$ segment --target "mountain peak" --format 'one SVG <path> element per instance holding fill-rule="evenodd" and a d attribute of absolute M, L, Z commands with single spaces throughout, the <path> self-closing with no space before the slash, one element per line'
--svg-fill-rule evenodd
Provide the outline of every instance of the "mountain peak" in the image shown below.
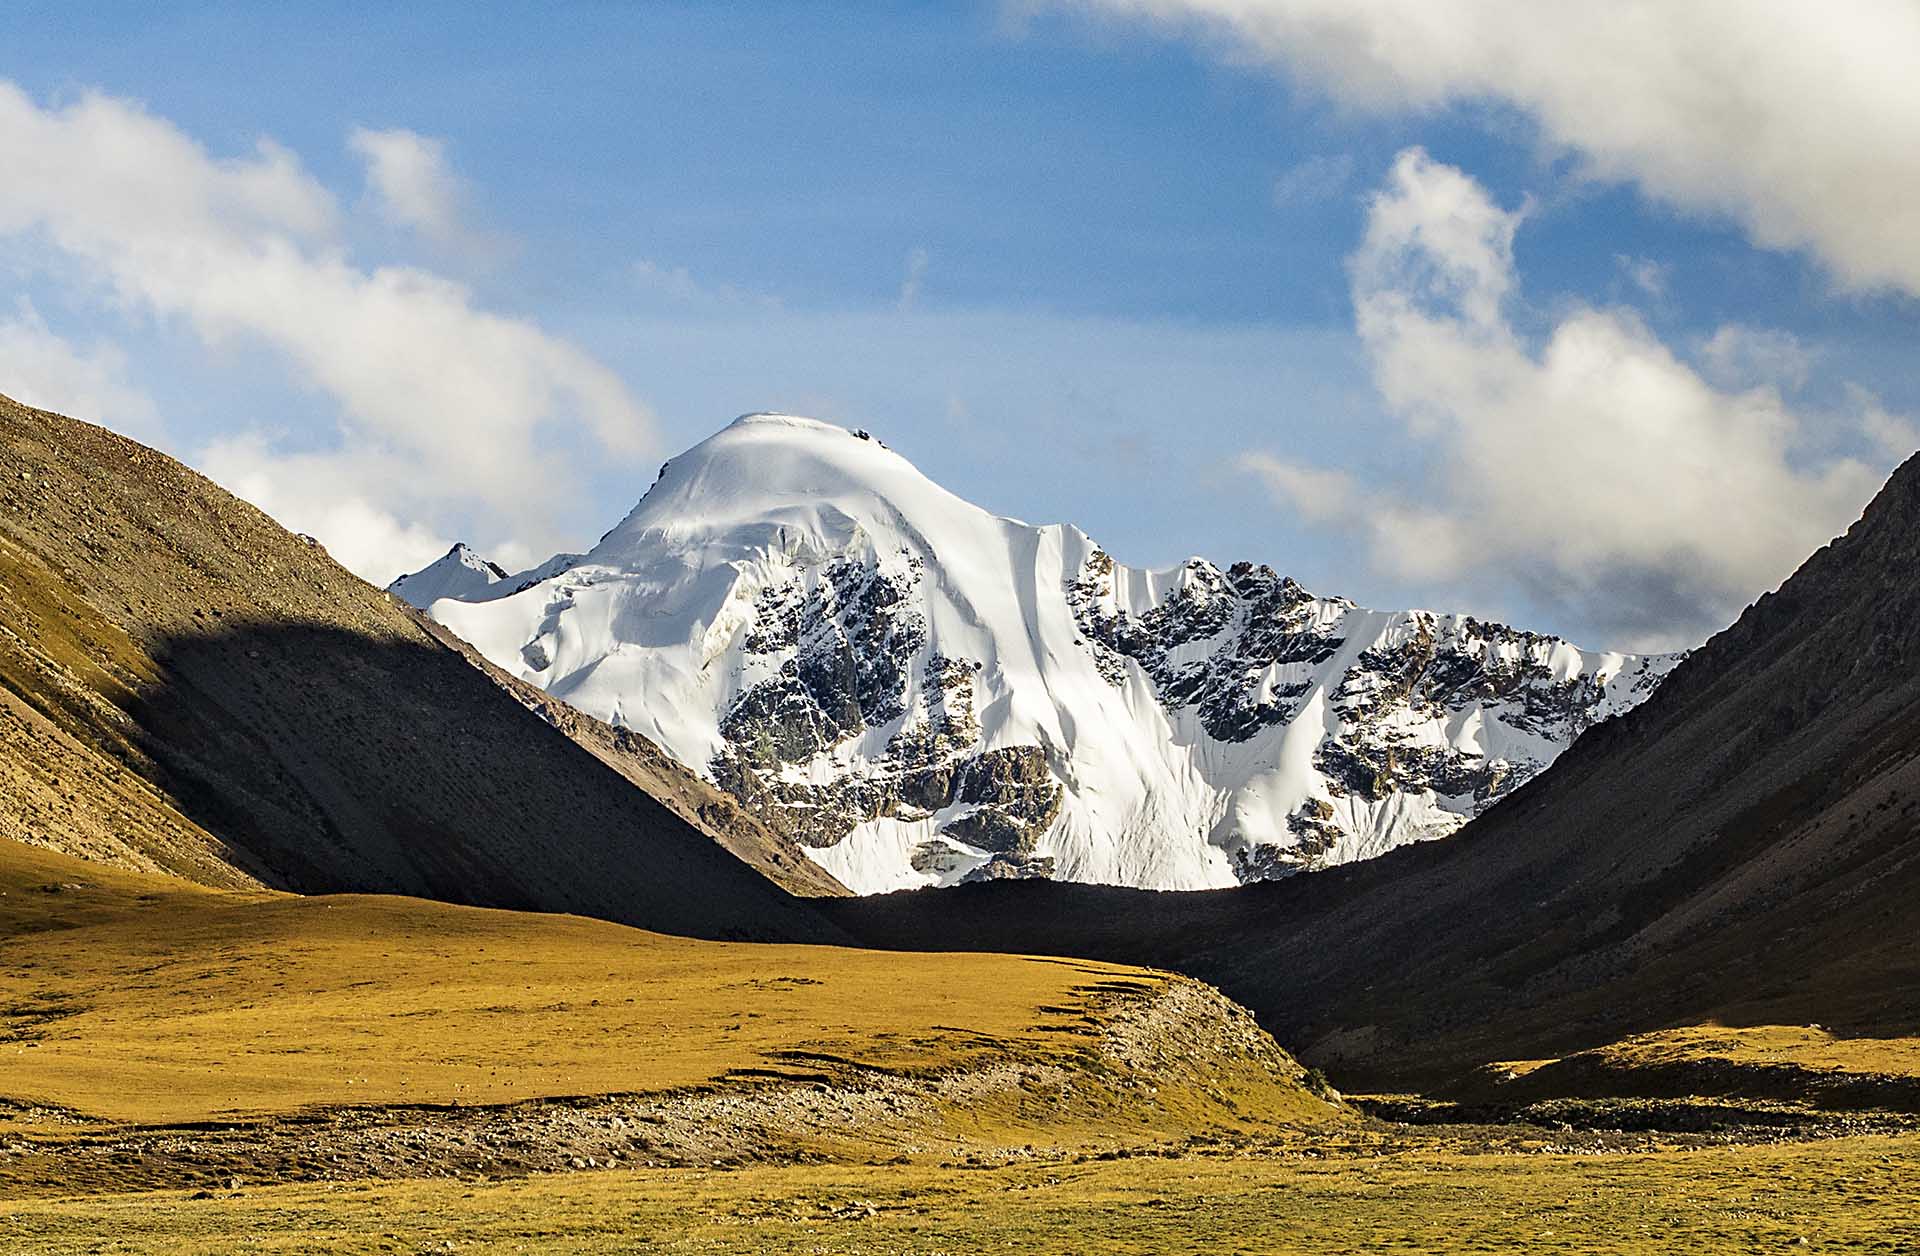
<path fill-rule="evenodd" d="M 818 553 L 839 549 L 856 533 L 902 540 L 909 533 L 976 536 L 995 530 L 1005 522 L 941 488 L 905 458 L 868 433 L 801 416 L 759 412 L 742 416 L 662 466 L 659 476 L 629 516 L 605 535 L 588 560 L 631 570 L 650 566 L 665 554 L 660 538 L 672 538 L 676 549 L 711 544 L 741 562 L 768 549 Z"/>
<path fill-rule="evenodd" d="M 457 542 L 440 559 L 418 571 L 400 576 L 387 586 L 387 591 L 422 609 L 445 597 L 469 598 L 508 578 L 506 571 L 480 555 L 463 542 Z"/>
<path fill-rule="evenodd" d="M 424 611 L 436 601 L 449 598 L 468 602 L 509 596 L 573 568 L 586 556 L 565 551 L 532 568 L 511 574 L 462 543 L 456 543 L 446 554 L 424 569 L 398 577 L 386 590 Z"/>
<path fill-rule="evenodd" d="M 464 542 L 457 542 L 450 549 L 445 557 L 457 561 L 462 565 L 476 571 L 490 574 L 496 579 L 506 578 L 506 571 L 480 555 Z"/>

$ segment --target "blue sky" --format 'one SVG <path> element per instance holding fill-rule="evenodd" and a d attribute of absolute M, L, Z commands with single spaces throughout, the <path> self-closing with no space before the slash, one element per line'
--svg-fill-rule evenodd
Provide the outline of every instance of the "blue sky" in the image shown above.
<path fill-rule="evenodd" d="M 871 428 L 952 489 L 1004 514 L 1080 523 L 1125 562 L 1257 558 L 1364 603 L 1474 609 L 1603 644 L 1678 645 L 1704 636 L 1851 516 L 1901 452 L 1920 393 L 1908 365 L 1919 324 L 1912 278 L 1821 207 L 1742 191 L 1768 152 L 1694 179 L 1658 139 L 1690 119 L 1649 116 L 1643 140 L 1599 130 L 1524 78 L 1490 84 L 1476 65 L 1342 65 L 1276 3 L 1099 1 L 1065 6 L 804 4 L 502 6 L 12 5 L 0 19 L 0 72 L 48 138 L 24 159 L 55 181 L 89 163 L 117 173 L 114 128 L 154 124 L 202 153 L 140 176 L 190 186 L 277 146 L 289 197 L 332 203 L 311 225 L 275 222 L 312 269 L 347 273 L 333 317 L 352 325 L 383 267 L 460 287 L 459 316 L 507 318 L 539 339 L 485 352 L 443 319 L 387 378 L 357 370 L 343 330 L 290 329 L 263 297 L 219 305 L 152 274 L 156 234 L 49 195 L 0 215 L 0 390 L 155 439 L 382 579 L 457 536 L 518 562 L 590 543 L 644 492 L 657 462 L 749 409 L 789 409 Z M 1532 410 L 1566 394 L 1548 348 L 1588 310 L 1631 341 L 1601 394 L 1637 406 L 1636 364 L 1673 356 L 1652 408 L 1698 430 L 1621 430 L 1598 402 L 1559 441 L 1527 438 L 1515 477 L 1634 477 L 1675 440 L 1709 450 L 1771 424 L 1790 428 L 1730 457 L 1741 481 L 1699 511 L 1649 519 L 1627 490 L 1573 508 L 1500 484 L 1478 407 L 1528 434 Z M 1362 334 L 1360 305 L 1460 292 L 1428 229 L 1393 234 L 1381 204 L 1486 228 L 1500 269 L 1498 327 L 1428 322 Z M 527 352 L 525 403 L 479 423 L 442 382 Z M 413 213 L 375 178 L 362 131 L 429 153 Z M 1460 396 L 1438 377 L 1442 333 L 1508 362 L 1508 376 Z M 1774 504 L 1806 519 L 1757 548 L 1723 544 L 1715 523 Z M 542 381 L 556 355 L 580 355 L 610 377 L 591 397 Z M 1550 61 L 1592 33 L 1540 31 L 1507 62 Z M 98 127 L 56 125 L 88 99 L 107 101 Z M 1739 99 L 1764 139 L 1771 102 Z M 461 447 L 499 438 L 505 467 Z M 398 419 L 371 394 L 419 399 Z M 1583 453 L 1639 440 L 1632 459 Z M 1387 266 L 1361 291 L 1361 254 Z M 1744 59 L 1798 55 L 1786 41 Z"/>

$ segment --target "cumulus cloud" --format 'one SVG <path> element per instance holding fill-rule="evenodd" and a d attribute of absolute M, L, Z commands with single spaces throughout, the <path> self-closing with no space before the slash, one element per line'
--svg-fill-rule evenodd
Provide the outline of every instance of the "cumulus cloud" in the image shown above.
<path fill-rule="evenodd" d="M 1721 325 L 1702 341 L 1697 354 L 1704 370 L 1716 382 L 1729 387 L 1773 385 L 1792 390 L 1805 386 L 1817 355 L 1797 337 L 1784 331 L 1730 323 Z"/>
<path fill-rule="evenodd" d="M 1857 412 L 1867 439 L 1885 460 L 1898 463 L 1920 451 L 1920 425 L 1912 417 L 1896 414 L 1888 410 L 1877 396 L 1857 386 L 1849 385 L 1846 391 L 1851 405 Z"/>
<path fill-rule="evenodd" d="M 1667 294 L 1671 275 L 1670 265 L 1647 258 L 1616 253 L 1615 261 L 1622 272 L 1640 294 L 1656 301 L 1664 299 Z"/>
<path fill-rule="evenodd" d="M 83 350 L 51 331 L 31 301 L 21 297 L 12 316 L 0 318 L 0 390 L 21 403 L 106 424 L 124 432 L 152 438 L 158 433 L 158 415 L 151 399 L 127 380 L 125 356 L 112 344 L 99 344 Z"/>
<path fill-rule="evenodd" d="M 1490 102 L 1517 108 L 1535 120 L 1545 140 L 1579 153 L 1593 176 L 1634 181 L 1649 194 L 1682 208 L 1730 216 L 1765 247 L 1812 250 L 1845 285 L 1920 293 L 1920 250 L 1913 247 L 1913 208 L 1920 200 L 1920 7 L 1907 0 L 1857 0 L 1837 6 L 1796 0 L 1619 0 L 1604 4 L 1541 4 L 1515 0 L 1438 4 L 1425 0 L 1055 0 L 1049 6 L 1146 20 L 1199 34 L 1237 60 L 1266 64 L 1347 106 L 1370 111 L 1429 110 L 1463 102 Z"/>
<path fill-rule="evenodd" d="M 337 203 L 292 154 L 267 140 L 242 158 L 217 158 L 170 123 L 127 101 L 91 93 L 64 107 L 42 109 L 16 86 L 0 83 L 0 233 L 36 240 L 81 265 L 123 307 L 185 322 L 206 342 L 267 347 L 301 380 L 338 405 L 337 458 L 316 463 L 283 454 L 263 434 L 252 473 L 347 500 L 371 478 L 382 484 L 381 509 L 413 520 L 455 503 L 476 505 L 499 516 L 502 530 L 536 535 L 576 490 L 566 459 L 555 453 L 555 433 L 586 441 L 604 456 L 640 459 L 652 452 L 653 419 L 616 374 L 588 354 L 529 322 L 483 309 L 464 285 L 406 265 L 362 268 L 339 245 Z M 278 501 L 283 490 L 267 488 L 258 497 Z"/>
<path fill-rule="evenodd" d="M 369 188 L 382 215 L 394 225 L 413 229 L 443 243 L 458 244 L 466 235 L 458 208 L 465 192 L 447 157 L 444 142 L 406 129 L 372 130 L 360 127 L 349 135 L 349 148 L 365 160 Z"/>
<path fill-rule="evenodd" d="M 1435 470 L 1420 490 L 1376 491 L 1342 476 L 1260 453 L 1242 463 L 1305 519 L 1360 530 L 1378 567 L 1405 580 L 1491 589 L 1497 601 L 1524 597 L 1612 635 L 1606 644 L 1669 647 L 1692 643 L 1719 626 L 1850 522 L 1881 482 L 1883 469 L 1849 457 L 1816 458 L 1805 452 L 1808 423 L 1770 383 L 1719 388 L 1660 342 L 1630 311 L 1574 306 L 1535 343 L 1516 330 L 1507 313 L 1516 285 L 1511 242 L 1525 211 L 1502 209 L 1466 174 L 1411 149 L 1401 154 L 1369 208 L 1365 235 L 1349 266 L 1356 321 L 1380 392 L 1413 441 L 1434 454 Z M 1862 394 L 1852 421 L 1892 442 L 1901 419 L 1869 412 Z"/>
<path fill-rule="evenodd" d="M 1350 475 L 1342 471 L 1306 466 L 1260 451 L 1249 451 L 1238 457 L 1239 468 L 1264 480 L 1274 494 L 1287 502 L 1296 513 L 1309 522 L 1323 524 L 1350 522 L 1345 517 L 1363 497 Z"/>

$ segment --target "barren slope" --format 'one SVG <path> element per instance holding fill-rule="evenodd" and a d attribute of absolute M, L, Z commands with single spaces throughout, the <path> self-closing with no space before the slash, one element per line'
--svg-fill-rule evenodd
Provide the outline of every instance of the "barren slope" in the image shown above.
<path fill-rule="evenodd" d="M 818 864 L 808 858 L 791 836 L 776 832 L 732 798 L 672 758 L 651 741 L 630 729 L 610 726 L 498 668 L 460 638 L 418 610 L 409 613 L 424 630 L 458 652 L 524 706 L 566 736 L 788 893 L 808 897 L 845 896 L 851 892 Z"/>

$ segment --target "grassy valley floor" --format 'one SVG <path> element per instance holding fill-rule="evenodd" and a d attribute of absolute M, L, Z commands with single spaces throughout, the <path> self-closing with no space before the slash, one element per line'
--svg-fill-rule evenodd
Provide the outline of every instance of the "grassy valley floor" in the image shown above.
<path fill-rule="evenodd" d="M 1699 1027 L 1640 1037 L 1561 1060 L 1492 1064 L 1454 1096 L 1338 1102 L 1235 1006 L 1201 983 L 1137 967 L 985 954 L 922 954 L 690 941 L 578 918 L 462 908 L 414 899 L 207 889 L 0 841 L 0 1253 L 17 1254 L 300 1252 L 776 1253 L 1177 1252 L 1913 1250 L 1920 1245 L 1920 1053 L 1908 1039 L 1844 1039 L 1811 1027 Z"/>
<path fill-rule="evenodd" d="M 1440 1145 L 1328 1152 L 1310 1144 L 1250 1153 L 1018 1164 L 973 1170 L 916 1166 L 814 1166 L 573 1173 L 497 1183 L 449 1181 L 300 1185 L 216 1192 L 197 1199 L 181 1192 L 0 1204 L 0 1248 L 24 1256 L 94 1253 L 555 1253 L 932 1253 L 1533 1252 L 1539 1253 L 1820 1251 L 1908 1252 L 1920 1245 L 1920 1135 L 1604 1155 L 1466 1154 Z"/>

